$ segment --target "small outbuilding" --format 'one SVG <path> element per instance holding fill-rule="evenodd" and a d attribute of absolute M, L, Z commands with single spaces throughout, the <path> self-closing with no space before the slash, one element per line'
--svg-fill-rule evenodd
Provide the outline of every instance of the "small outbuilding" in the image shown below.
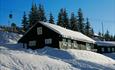
<path fill-rule="evenodd" d="M 93 48 L 97 49 L 97 52 L 102 53 L 108 53 L 115 52 L 115 41 L 97 41 L 96 44 L 97 45 Z"/>
<path fill-rule="evenodd" d="M 43 48 L 45 46 L 54 47 L 52 48 L 66 49 L 71 48 L 75 49 L 90 50 L 93 48 L 94 48 L 95 41 L 87 36 L 79 32 L 70 30 L 57 25 L 45 22 L 42 22 L 40 21 L 38 22 L 32 26 L 18 42 L 19 43 L 23 43 L 23 46 L 28 48 L 35 49 Z"/>

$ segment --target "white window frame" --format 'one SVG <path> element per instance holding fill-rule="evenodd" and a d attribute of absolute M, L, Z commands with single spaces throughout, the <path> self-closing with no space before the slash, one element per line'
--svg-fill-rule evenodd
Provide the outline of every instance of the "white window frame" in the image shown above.
<path fill-rule="evenodd" d="M 73 46 L 76 48 L 78 48 L 78 45 L 76 41 L 73 41 L 74 46 L 73 44 Z"/>
<path fill-rule="evenodd" d="M 71 46 L 71 40 L 68 39 L 68 43 L 67 43 L 70 48 Z"/>
<path fill-rule="evenodd" d="M 29 41 L 29 46 L 36 46 L 36 41 Z"/>
<path fill-rule="evenodd" d="M 45 40 L 45 44 L 52 44 L 52 39 L 50 38 L 46 39 Z"/>
<path fill-rule="evenodd" d="M 101 51 L 104 52 L 106 50 L 103 48 L 101 48 Z"/>
<path fill-rule="evenodd" d="M 113 48 L 112 49 L 113 52 L 115 49 Z"/>
<path fill-rule="evenodd" d="M 63 42 L 63 46 L 67 46 L 67 44 L 66 39 L 63 39 L 62 44 Z"/>
<path fill-rule="evenodd" d="M 42 27 L 37 27 L 37 35 L 42 35 Z"/>
<path fill-rule="evenodd" d="M 89 43 L 86 43 L 86 50 L 91 50 L 91 47 Z"/>
<path fill-rule="evenodd" d="M 106 48 L 108 49 L 108 52 L 112 51 L 109 49 L 111 48 Z"/>

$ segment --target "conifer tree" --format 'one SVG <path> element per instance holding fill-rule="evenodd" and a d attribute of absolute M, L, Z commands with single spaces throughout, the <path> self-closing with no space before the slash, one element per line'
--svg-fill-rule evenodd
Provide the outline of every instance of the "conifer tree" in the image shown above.
<path fill-rule="evenodd" d="M 110 39 L 110 35 L 108 29 L 104 35 L 104 39 L 107 41 L 111 40 Z"/>
<path fill-rule="evenodd" d="M 98 32 L 98 34 L 101 38 L 102 35 L 101 32 Z"/>
<path fill-rule="evenodd" d="M 114 34 L 113 41 L 115 41 L 115 36 Z"/>
<path fill-rule="evenodd" d="M 63 27 L 69 29 L 70 29 L 69 20 L 68 15 L 66 11 L 66 9 L 64 9 L 63 12 Z"/>
<path fill-rule="evenodd" d="M 60 11 L 58 15 L 57 25 L 61 26 L 62 28 L 63 26 L 63 9 L 60 9 Z"/>
<path fill-rule="evenodd" d="M 51 12 L 50 14 L 49 23 L 55 24 L 54 23 L 54 18 Z"/>
<path fill-rule="evenodd" d="M 45 15 L 45 11 L 43 5 L 39 4 L 38 11 L 38 13 L 39 21 L 43 21 L 46 22 L 47 20 Z"/>
<path fill-rule="evenodd" d="M 32 27 L 38 20 L 39 22 L 39 16 L 37 12 L 38 10 L 36 4 L 33 3 L 32 6 L 31 10 L 29 14 L 29 27 Z"/>
<path fill-rule="evenodd" d="M 32 4 L 32 6 L 31 10 L 29 14 L 29 23 L 30 27 L 34 25 L 35 23 L 39 21 L 43 21 L 46 22 L 47 20 L 45 14 L 44 8 L 43 5 L 39 4 L 39 7 L 37 8 L 36 4 Z"/>
<path fill-rule="evenodd" d="M 60 9 L 60 11 L 58 15 L 58 18 L 57 25 L 59 25 L 65 28 L 69 29 L 70 27 L 69 28 L 70 24 L 69 26 L 69 20 L 68 15 L 66 11 L 66 9 L 62 9 L 64 8 Z"/>
<path fill-rule="evenodd" d="M 94 32 L 93 33 L 93 28 L 91 28 L 91 27 L 88 17 L 86 20 L 85 31 L 84 31 L 87 36 L 92 37 L 92 36 Z"/>
<path fill-rule="evenodd" d="M 113 35 L 110 35 L 110 41 L 113 41 Z"/>
<path fill-rule="evenodd" d="M 94 31 L 92 27 L 91 32 L 91 36 L 95 35 L 94 34 Z"/>
<path fill-rule="evenodd" d="M 79 8 L 78 13 L 78 31 L 82 33 L 84 33 L 84 21 L 83 14 L 81 8 Z"/>
<path fill-rule="evenodd" d="M 77 23 L 77 19 L 72 11 L 70 21 L 70 29 L 76 31 L 78 30 L 77 27 L 78 29 L 77 25 L 78 27 Z"/>
<path fill-rule="evenodd" d="M 23 32 L 26 32 L 28 29 L 27 25 L 28 27 L 28 22 L 25 11 L 23 16 L 22 23 L 22 28 Z"/>

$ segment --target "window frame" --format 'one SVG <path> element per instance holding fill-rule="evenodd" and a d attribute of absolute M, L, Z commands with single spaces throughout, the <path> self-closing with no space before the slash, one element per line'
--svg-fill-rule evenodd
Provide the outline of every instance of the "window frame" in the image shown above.
<path fill-rule="evenodd" d="M 43 30 L 42 27 L 37 27 L 37 35 L 42 35 L 43 34 Z"/>
<path fill-rule="evenodd" d="M 112 48 L 112 52 L 114 52 L 115 50 L 114 48 Z"/>
<path fill-rule="evenodd" d="M 103 48 L 102 46 L 101 51 L 104 52 L 105 50 L 104 46 Z"/>
<path fill-rule="evenodd" d="M 45 44 L 52 44 L 52 38 L 47 38 L 49 39 L 45 39 Z"/>
<path fill-rule="evenodd" d="M 71 45 L 72 41 L 72 40 L 69 39 L 67 40 L 68 44 L 67 42 L 68 46 L 69 47 L 73 46 Z"/>
<path fill-rule="evenodd" d="M 73 41 L 73 46 L 76 48 L 78 48 L 78 44 L 77 41 Z"/>
<path fill-rule="evenodd" d="M 112 50 L 109 48 L 107 48 L 108 52 L 110 52 Z"/>
<path fill-rule="evenodd" d="M 36 41 L 34 39 L 33 41 L 29 41 L 29 46 L 36 46 Z"/>
<path fill-rule="evenodd" d="M 67 44 L 66 39 L 63 39 L 62 42 L 63 46 L 67 46 Z"/>

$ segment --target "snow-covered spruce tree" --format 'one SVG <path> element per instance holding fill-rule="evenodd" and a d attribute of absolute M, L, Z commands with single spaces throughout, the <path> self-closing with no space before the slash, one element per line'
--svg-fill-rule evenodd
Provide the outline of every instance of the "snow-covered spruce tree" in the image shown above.
<path fill-rule="evenodd" d="M 70 29 L 76 31 L 78 31 L 78 26 L 77 19 L 72 11 L 70 19 Z"/>
<path fill-rule="evenodd" d="M 54 24 L 56 24 L 54 22 L 54 18 L 52 14 L 53 13 L 50 13 L 49 22 L 49 23 Z"/>
<path fill-rule="evenodd" d="M 82 33 L 85 33 L 84 28 L 84 24 L 85 26 L 84 21 L 83 14 L 81 8 L 79 8 L 78 13 L 78 31 Z"/>
<path fill-rule="evenodd" d="M 25 11 L 22 19 L 22 32 L 26 32 L 28 30 L 28 26 L 27 28 L 28 24 L 28 22 Z"/>

